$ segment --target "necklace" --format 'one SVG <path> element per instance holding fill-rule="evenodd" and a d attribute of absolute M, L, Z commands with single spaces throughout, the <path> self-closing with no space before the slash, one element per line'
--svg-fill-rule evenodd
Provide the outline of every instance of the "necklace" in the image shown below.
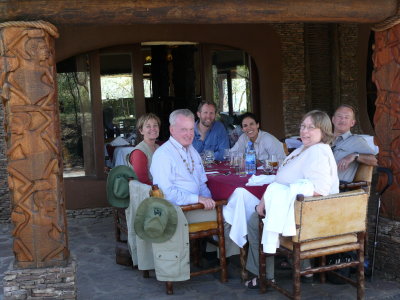
<path fill-rule="evenodd" d="M 299 153 L 289 158 L 283 162 L 282 167 L 283 167 L 289 163 L 289 162 L 303 153 L 303 151 L 304 151 L 308 148 L 303 148 Z"/>
<path fill-rule="evenodd" d="M 194 161 L 190 152 L 189 150 L 189 154 L 191 161 L 191 169 L 190 166 L 186 159 L 184 159 L 180 153 L 179 149 L 172 143 L 171 143 L 177 151 L 180 157 L 184 163 L 189 173 L 192 175 L 194 171 Z"/>

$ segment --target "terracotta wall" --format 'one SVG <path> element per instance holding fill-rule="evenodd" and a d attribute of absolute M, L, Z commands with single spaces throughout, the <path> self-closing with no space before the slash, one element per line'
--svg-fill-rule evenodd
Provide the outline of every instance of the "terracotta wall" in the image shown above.
<path fill-rule="evenodd" d="M 254 59 L 258 68 L 260 83 L 260 96 L 262 103 L 269 103 L 261 106 L 261 126 L 278 136 L 284 136 L 281 83 L 282 79 L 280 45 L 279 37 L 269 24 L 260 25 L 135 25 L 129 26 L 59 27 L 60 37 L 56 42 L 56 48 L 57 62 L 76 54 L 105 47 L 150 41 L 185 41 L 225 45 L 242 49 L 251 55 Z"/>

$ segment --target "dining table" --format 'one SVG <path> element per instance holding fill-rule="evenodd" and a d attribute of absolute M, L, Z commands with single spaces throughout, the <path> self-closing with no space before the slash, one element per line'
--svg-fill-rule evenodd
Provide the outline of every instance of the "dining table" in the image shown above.
<path fill-rule="evenodd" d="M 247 190 L 259 199 L 262 197 L 268 185 L 269 184 L 265 184 L 261 186 L 246 186 L 246 184 L 251 176 L 252 175 L 240 176 L 235 174 L 235 169 L 230 166 L 228 162 L 222 162 L 216 161 L 211 164 L 205 166 L 206 175 L 208 180 L 207 185 L 211 192 L 213 200 L 225 200 L 229 198 L 236 188 L 241 187 Z M 262 174 L 262 170 L 257 170 L 256 176 Z"/>

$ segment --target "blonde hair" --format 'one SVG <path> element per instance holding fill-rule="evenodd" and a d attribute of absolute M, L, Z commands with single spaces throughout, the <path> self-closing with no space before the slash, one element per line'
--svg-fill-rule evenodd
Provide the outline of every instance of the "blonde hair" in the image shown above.
<path fill-rule="evenodd" d="M 309 117 L 311 118 L 313 122 L 315 127 L 320 129 L 322 134 L 321 142 L 325 144 L 329 144 L 331 143 L 333 139 L 332 124 L 330 119 L 327 113 L 324 112 L 319 110 L 312 110 L 304 115 L 301 121 L 302 124 L 306 118 Z"/>
<path fill-rule="evenodd" d="M 138 119 L 138 120 L 136 124 L 136 128 L 140 134 L 140 130 L 142 130 L 145 123 L 150 120 L 153 119 L 157 121 L 159 128 L 161 124 L 161 122 L 158 116 L 153 113 L 148 113 L 143 115 Z"/>

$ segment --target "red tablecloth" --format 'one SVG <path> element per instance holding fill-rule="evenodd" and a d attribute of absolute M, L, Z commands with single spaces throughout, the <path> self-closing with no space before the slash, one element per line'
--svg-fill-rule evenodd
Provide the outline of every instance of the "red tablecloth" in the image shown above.
<path fill-rule="evenodd" d="M 237 187 L 242 187 L 244 188 L 260 199 L 264 193 L 268 185 L 258 186 L 245 186 L 245 185 L 250 177 L 250 175 L 243 177 L 234 174 L 234 170 L 227 166 L 223 164 L 212 164 L 211 166 L 206 168 L 206 172 L 211 171 L 218 171 L 220 174 L 208 174 L 207 176 L 208 180 L 207 184 L 212 194 L 212 198 L 215 200 L 225 200 L 229 198 L 229 197 Z M 233 173 L 227 175 L 223 175 L 229 171 Z"/>

